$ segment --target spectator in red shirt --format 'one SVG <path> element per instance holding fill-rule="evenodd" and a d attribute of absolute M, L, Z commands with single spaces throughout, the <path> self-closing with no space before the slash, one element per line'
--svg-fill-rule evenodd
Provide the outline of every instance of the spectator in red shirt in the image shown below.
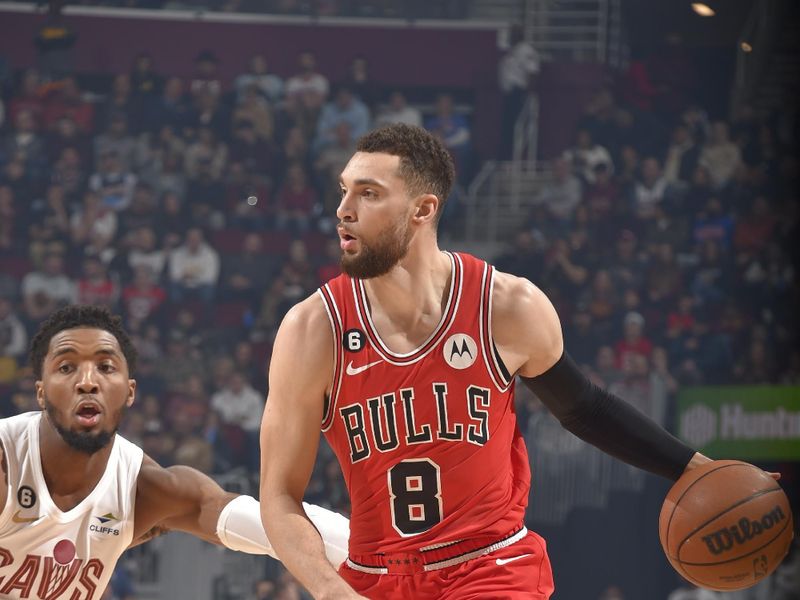
<path fill-rule="evenodd" d="M 167 411 L 168 429 L 175 431 L 180 435 L 186 435 L 199 432 L 205 423 L 210 407 L 210 401 L 202 378 L 198 375 L 190 375 L 180 386 L 176 393 L 170 397 L 167 403 Z"/>
<path fill-rule="evenodd" d="M 340 261 L 341 251 L 339 243 L 336 239 L 331 239 L 327 241 L 325 248 L 325 255 L 323 260 L 317 270 L 317 278 L 320 283 L 325 283 L 341 274 L 341 268 Z"/>
<path fill-rule="evenodd" d="M 764 249 L 772 237 L 776 222 L 775 217 L 771 214 L 768 200 L 763 196 L 757 196 L 754 202 L 750 214 L 736 225 L 734 236 L 734 245 L 737 251 L 745 253 L 757 253 Z"/>
<path fill-rule="evenodd" d="M 35 69 L 31 68 L 26 70 L 23 75 L 19 94 L 12 98 L 8 106 L 8 122 L 15 122 L 18 114 L 23 111 L 30 112 L 37 126 L 40 127 L 44 108 L 42 96 L 42 87 L 39 72 Z"/>
<path fill-rule="evenodd" d="M 677 304 L 677 308 L 669 313 L 667 319 L 667 336 L 672 338 L 680 336 L 681 334 L 690 332 L 694 328 L 695 318 L 693 312 L 694 303 L 693 296 L 686 294 L 680 297 Z"/>
<path fill-rule="evenodd" d="M 91 133 L 94 119 L 94 108 L 91 104 L 83 100 L 83 96 L 76 79 L 70 76 L 62 80 L 56 89 L 48 96 L 43 115 L 43 126 L 50 130 L 61 117 L 68 116 L 74 120 L 80 130 L 85 133 Z"/>
<path fill-rule="evenodd" d="M 124 288 L 122 294 L 122 303 L 129 327 L 135 328 L 135 325 L 157 317 L 160 310 L 167 298 L 166 291 L 156 283 L 156 279 L 151 269 L 144 265 L 134 267 L 134 275 L 133 282 Z"/>
<path fill-rule="evenodd" d="M 648 338 L 644 336 L 644 328 L 645 322 L 644 318 L 640 313 L 631 311 L 625 315 L 623 323 L 623 329 L 624 333 L 623 338 L 616 343 L 615 348 L 618 368 L 623 368 L 629 359 L 631 355 L 641 355 L 648 358 L 652 352 L 653 344 Z"/>
<path fill-rule="evenodd" d="M 77 281 L 77 303 L 84 304 L 101 305 L 113 310 L 119 296 L 117 284 L 109 276 L 105 264 L 96 256 L 89 256 L 84 259 L 83 268 L 83 277 Z"/>
<path fill-rule="evenodd" d="M 293 163 L 288 167 L 286 179 L 279 191 L 276 198 L 277 220 L 277 229 L 289 229 L 301 232 L 307 231 L 310 227 L 312 214 L 317 204 L 317 197 L 316 193 L 309 183 L 305 168 L 301 163 Z"/>

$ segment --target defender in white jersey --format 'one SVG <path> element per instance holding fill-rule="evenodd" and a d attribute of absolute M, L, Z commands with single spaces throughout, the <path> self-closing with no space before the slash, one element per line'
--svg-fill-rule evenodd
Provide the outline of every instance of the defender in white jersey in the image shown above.
<path fill-rule="evenodd" d="M 0 598 L 91 600 L 102 596 L 119 556 L 128 548 L 171 529 L 188 532 L 210 542 L 251 553 L 274 555 L 261 525 L 258 502 L 251 497 L 227 493 L 210 478 L 193 469 L 181 466 L 162 468 L 135 445 L 116 434 L 123 413 L 135 400 L 136 381 L 129 376 L 135 365 L 136 352 L 118 317 L 99 307 L 71 306 L 54 313 L 41 327 L 31 344 L 31 360 L 36 378 L 36 396 L 42 410 L 0 420 L 0 455 L 5 484 L 0 486 Z M 340 515 L 315 506 L 305 506 L 324 539 L 330 561 L 337 566 L 346 558 L 348 520 Z"/>

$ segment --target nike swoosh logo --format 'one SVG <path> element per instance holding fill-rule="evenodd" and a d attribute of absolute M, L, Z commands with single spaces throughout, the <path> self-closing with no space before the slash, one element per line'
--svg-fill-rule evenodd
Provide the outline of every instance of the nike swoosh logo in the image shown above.
<path fill-rule="evenodd" d="M 12 516 L 12 521 L 15 523 L 29 523 L 37 521 L 39 517 L 38 516 L 34 517 L 19 517 L 21 510 L 17 510 Z"/>
<path fill-rule="evenodd" d="M 497 565 L 501 566 L 514 561 L 530 556 L 530 554 L 525 554 L 517 556 L 506 559 L 503 559 L 499 558 L 495 561 Z"/>
<path fill-rule="evenodd" d="M 383 362 L 382 360 L 380 360 L 358 367 L 353 367 L 353 363 L 351 360 L 348 364 L 346 368 L 346 373 L 351 376 L 359 374 L 369 369 L 370 368 Z"/>

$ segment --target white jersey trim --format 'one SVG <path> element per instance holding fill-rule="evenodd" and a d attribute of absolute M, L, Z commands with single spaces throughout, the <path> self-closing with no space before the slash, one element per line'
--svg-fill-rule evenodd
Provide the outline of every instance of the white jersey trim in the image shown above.
<path fill-rule="evenodd" d="M 331 326 L 333 341 L 334 360 L 331 384 L 331 393 L 326 411 L 323 417 L 321 430 L 326 433 L 333 425 L 336 406 L 343 379 L 343 369 L 344 357 L 341 348 L 342 340 L 340 339 L 344 331 L 343 323 L 335 297 L 327 282 L 324 286 L 325 292 L 321 287 L 317 291 L 320 296 Z"/>
<path fill-rule="evenodd" d="M 494 269 L 487 263 L 485 263 L 482 277 L 481 288 L 481 294 L 479 318 L 480 324 L 480 336 L 484 363 L 492 381 L 497 389 L 501 392 L 505 392 L 510 388 L 512 381 L 505 382 L 501 375 L 502 370 L 498 364 L 494 353 L 491 324 L 492 301 L 494 278 Z M 484 298 L 487 296 L 486 289 L 488 285 L 488 298 L 485 303 Z M 485 321 L 487 324 L 486 328 L 484 325 Z M 491 368 L 494 364 L 495 369 Z"/>
<path fill-rule="evenodd" d="M 352 289 L 357 316 L 362 328 L 367 329 L 372 333 L 378 344 L 373 343 L 371 336 L 367 336 L 370 344 L 379 355 L 388 363 L 394 366 L 406 366 L 414 364 L 427 356 L 440 345 L 437 341 L 428 350 L 411 360 L 403 360 L 416 354 L 438 337 L 440 341 L 444 339 L 446 334 L 450 329 L 457 316 L 463 288 L 464 269 L 460 257 L 450 252 L 444 251 L 451 261 L 451 270 L 450 291 L 441 319 L 434 330 L 423 343 L 409 353 L 394 353 L 387 347 L 375 328 L 369 311 L 365 309 L 368 305 L 365 287 L 362 280 L 352 279 Z M 445 320 L 453 302 L 453 309 L 449 320 Z M 458 261 L 458 270 L 454 261 Z M 456 271 L 458 271 L 458 279 L 456 279 Z"/>

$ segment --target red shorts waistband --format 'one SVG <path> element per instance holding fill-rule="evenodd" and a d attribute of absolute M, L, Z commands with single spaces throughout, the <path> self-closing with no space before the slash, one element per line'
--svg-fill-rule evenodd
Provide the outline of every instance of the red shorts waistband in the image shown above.
<path fill-rule="evenodd" d="M 474 538 L 448 543 L 430 545 L 417 550 L 411 550 L 404 552 L 380 553 L 362 555 L 351 554 L 346 561 L 348 566 L 359 571 L 376 574 L 411 574 L 440 569 L 458 564 L 508 546 L 524 538 L 527 533 L 525 526 L 521 525 L 504 536 Z"/>

